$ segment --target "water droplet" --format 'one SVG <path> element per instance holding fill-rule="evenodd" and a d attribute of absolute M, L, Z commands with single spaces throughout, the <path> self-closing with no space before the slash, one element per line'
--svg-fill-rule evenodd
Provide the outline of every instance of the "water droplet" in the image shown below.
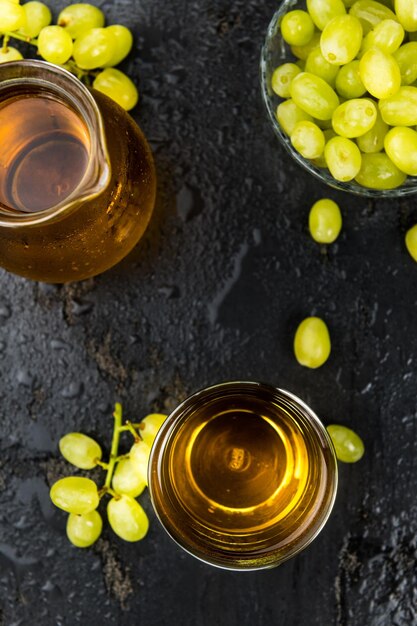
<path fill-rule="evenodd" d="M 61 390 L 61 396 L 67 399 L 73 399 L 79 397 L 82 393 L 84 388 L 83 383 L 74 381 L 69 384 Z"/>
<path fill-rule="evenodd" d="M 26 387 L 32 387 L 34 379 L 27 371 L 23 369 L 19 369 L 16 375 L 16 378 L 19 384 Z"/>
<path fill-rule="evenodd" d="M 10 318 L 11 314 L 11 310 L 10 306 L 3 302 L 0 302 L 0 321 L 4 321 Z"/>
<path fill-rule="evenodd" d="M 92 302 L 86 301 L 82 301 L 74 300 L 72 304 L 72 311 L 74 315 L 79 316 L 84 315 L 88 313 L 93 309 L 94 305 Z"/>
<path fill-rule="evenodd" d="M 50 341 L 50 345 L 51 349 L 56 350 L 64 350 L 68 349 L 68 344 L 62 340 L 60 339 L 53 339 Z"/>
<path fill-rule="evenodd" d="M 218 317 L 220 307 L 227 296 L 240 277 L 242 267 L 242 263 L 249 250 L 249 246 L 247 243 L 243 243 L 240 247 L 239 251 L 235 255 L 232 273 L 230 277 L 225 282 L 221 290 L 216 295 L 212 301 L 208 306 L 208 314 L 210 322 L 214 325 Z"/>
<path fill-rule="evenodd" d="M 176 286 L 165 286 L 158 289 L 158 292 L 166 296 L 167 299 L 171 299 L 178 298 L 180 295 L 180 291 L 178 287 Z"/>
<path fill-rule="evenodd" d="M 177 213 L 183 222 L 187 222 L 201 213 L 204 208 L 204 203 L 200 193 L 196 190 L 186 185 L 184 185 L 178 193 L 177 196 Z"/>

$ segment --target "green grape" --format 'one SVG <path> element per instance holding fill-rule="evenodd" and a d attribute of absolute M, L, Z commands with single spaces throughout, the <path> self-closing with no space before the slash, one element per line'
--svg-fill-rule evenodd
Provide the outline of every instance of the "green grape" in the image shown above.
<path fill-rule="evenodd" d="M 141 440 L 133 445 L 129 453 L 129 457 L 136 470 L 140 476 L 143 481 L 148 485 L 148 467 L 151 448 L 148 444 Z"/>
<path fill-rule="evenodd" d="M 108 518 L 110 525 L 115 533 L 125 541 L 134 542 L 141 540 L 147 533 L 149 525 L 149 521 L 145 512 L 138 502 L 129 496 L 123 495 L 119 498 L 113 498 L 109 501 L 107 509 Z"/>
<path fill-rule="evenodd" d="M 320 48 L 316 48 L 312 50 L 307 58 L 305 65 L 305 71 L 318 76 L 327 82 L 330 86 L 334 86 L 335 79 L 340 69 L 335 65 L 328 62 L 322 55 Z"/>
<path fill-rule="evenodd" d="M 331 86 L 326 83 L 323 79 L 307 72 L 303 72 L 294 77 L 291 83 L 290 90 L 291 97 L 296 104 L 307 113 L 320 120 L 326 120 L 331 118 L 334 111 L 339 104 L 339 98 Z"/>
<path fill-rule="evenodd" d="M 324 150 L 325 140 L 323 132 L 317 125 L 310 121 L 301 121 L 296 124 L 290 137 L 291 143 L 296 150 L 305 158 L 310 159 L 315 159 L 321 156 Z"/>
<path fill-rule="evenodd" d="M 334 425 L 328 425 L 327 430 L 332 440 L 338 460 L 347 463 L 354 463 L 360 460 L 364 453 L 364 444 L 360 437 L 352 430 L 344 426 L 332 424 Z"/>
<path fill-rule="evenodd" d="M 417 31 L 417 6 L 415 0 L 395 0 L 395 9 L 396 15 L 399 21 L 406 31 L 413 32 Z"/>
<path fill-rule="evenodd" d="M 351 15 L 341 15 L 332 19 L 325 27 L 322 33 L 320 41 L 320 47 L 324 58 L 330 63 L 337 65 L 342 65 L 353 61 L 360 49 L 362 41 L 362 27 L 360 21 L 355 17 Z"/>
<path fill-rule="evenodd" d="M 12 47 L 8 46 L 7 47 L 7 48 L 0 47 L 0 63 L 8 62 L 11 61 L 15 61 L 23 59 L 23 57 L 21 53 L 16 49 Z"/>
<path fill-rule="evenodd" d="M 317 317 L 308 317 L 301 322 L 296 331 L 294 342 L 294 350 L 295 356 L 299 364 L 314 369 L 323 365 L 327 360 L 330 354 L 331 348 L 330 336 L 327 326 L 323 320 Z"/>
<path fill-rule="evenodd" d="M 114 36 L 115 42 L 115 49 L 113 55 L 110 60 L 104 65 L 101 67 L 111 67 L 119 64 L 129 53 L 133 44 L 133 37 L 131 31 L 126 27 L 122 25 L 113 25 L 107 27 L 106 30 Z"/>
<path fill-rule="evenodd" d="M 340 68 L 336 77 L 335 84 L 335 88 L 337 92 L 341 97 L 349 99 L 354 98 L 358 98 L 366 93 L 366 89 L 363 84 L 359 72 L 359 60 L 355 60 L 340 67 Z"/>
<path fill-rule="evenodd" d="M 141 422 L 141 427 L 140 434 L 144 442 L 151 447 L 159 430 L 166 419 L 168 415 L 162 414 L 158 414 L 156 413 L 147 415 Z"/>
<path fill-rule="evenodd" d="M 373 30 L 367 34 L 363 41 L 360 53 L 361 57 L 369 49 L 373 47 L 377 47 L 387 54 L 393 54 L 400 47 L 405 35 L 404 30 L 398 22 L 391 19 L 387 19 L 381 21 Z"/>
<path fill-rule="evenodd" d="M 384 152 L 380 152 L 369 154 L 363 154 L 361 167 L 355 178 L 356 182 L 365 187 L 380 190 L 387 190 L 396 188 L 402 185 L 406 178 L 406 174 L 400 171 Z"/>
<path fill-rule="evenodd" d="M 378 105 L 383 119 L 386 123 L 392 126 L 412 126 L 417 125 L 417 87 L 411 86 L 401 87 L 396 94 L 388 98 L 379 101 Z"/>
<path fill-rule="evenodd" d="M 318 48 L 320 44 L 320 39 L 321 33 L 315 31 L 309 43 L 303 46 L 291 46 L 291 50 L 292 54 L 300 60 L 305 61 L 312 50 Z"/>
<path fill-rule="evenodd" d="M 353 15 L 359 19 L 362 25 L 364 36 L 372 30 L 383 20 L 388 19 L 398 21 L 394 12 L 390 9 L 379 2 L 372 0 L 357 0 L 349 10 L 349 14 Z"/>
<path fill-rule="evenodd" d="M 417 224 L 410 228 L 407 232 L 405 237 L 405 241 L 406 247 L 413 260 L 417 262 Z"/>
<path fill-rule="evenodd" d="M 295 126 L 299 121 L 306 120 L 313 121 L 312 117 L 295 104 L 295 103 L 291 98 L 279 104 L 277 108 L 276 115 L 277 120 L 280 126 L 285 133 L 290 136 Z"/>
<path fill-rule="evenodd" d="M 38 52 L 45 60 L 55 64 L 61 65 L 67 62 L 71 56 L 73 51 L 73 43 L 71 38 L 68 33 L 63 30 L 59 25 L 45 26 L 40 32 L 38 38 Z"/>
<path fill-rule="evenodd" d="M 82 477 L 67 477 L 59 480 L 53 485 L 50 491 L 50 496 L 52 501 L 57 507 L 62 509 L 67 512 L 77 514 L 86 514 L 96 509 L 99 503 L 99 497 L 96 483 L 90 479 Z"/>
<path fill-rule="evenodd" d="M 412 176 L 417 176 L 417 132 L 411 128 L 405 127 L 394 127 L 386 134 L 384 142 L 385 151 L 393 163 L 403 172 Z"/>
<path fill-rule="evenodd" d="M 112 485 L 113 489 L 119 494 L 123 494 L 128 495 L 134 498 L 140 495 L 146 487 L 146 483 L 143 479 L 141 475 L 137 472 L 135 464 L 128 458 L 119 461 L 117 465 L 113 476 Z"/>
<path fill-rule="evenodd" d="M 74 43 L 73 56 L 76 63 L 81 69 L 88 70 L 94 69 L 102 66 L 110 61 L 116 49 L 116 41 L 114 35 L 106 28 L 92 28 L 78 38 Z"/>
<path fill-rule="evenodd" d="M 26 20 L 24 26 L 20 28 L 18 32 L 24 36 L 31 39 L 37 37 L 42 29 L 50 24 L 52 19 L 52 15 L 50 10 L 46 5 L 35 0 L 25 3 L 23 6 Z"/>
<path fill-rule="evenodd" d="M 276 68 L 273 73 L 271 79 L 271 86 L 273 91 L 279 96 L 283 98 L 289 98 L 290 94 L 289 88 L 292 80 L 296 75 L 300 73 L 300 68 L 294 63 L 285 63 Z"/>
<path fill-rule="evenodd" d="M 383 99 L 393 96 L 397 93 L 401 85 L 401 76 L 400 69 L 393 56 L 388 54 L 377 48 L 370 48 L 362 57 L 360 61 L 359 70 L 360 76 L 363 83 L 369 93 L 376 98 Z"/>
<path fill-rule="evenodd" d="M 62 10 L 58 17 L 57 24 L 63 27 L 70 36 L 74 39 L 76 39 L 87 33 L 92 29 L 104 27 L 105 19 L 103 12 L 97 7 L 87 3 L 76 3 L 68 6 Z"/>
<path fill-rule="evenodd" d="M 332 199 L 324 198 L 319 200 L 311 207 L 309 215 L 309 228 L 312 238 L 317 242 L 327 244 L 334 242 L 339 235 L 342 227 L 342 217 L 339 206 Z"/>
<path fill-rule="evenodd" d="M 371 129 L 357 138 L 357 144 L 362 153 L 373 153 L 380 152 L 384 147 L 384 139 L 389 127 L 383 120 L 379 110 L 378 109 L 375 123 Z"/>
<path fill-rule="evenodd" d="M 324 154 L 324 150 L 321 156 L 317 158 L 312 160 L 312 162 L 316 167 L 325 168 L 327 169 L 327 165 Z M 323 130 L 323 134 L 325 139 L 325 145 L 332 137 L 336 136 L 336 134 L 333 129 L 334 128 L 331 128 Z"/>
<path fill-rule="evenodd" d="M 312 37 L 314 32 L 314 25 L 312 19 L 306 11 L 300 10 L 293 10 L 285 14 L 280 24 L 281 34 L 284 40 L 290 45 L 302 46 L 308 44 Z"/>
<path fill-rule="evenodd" d="M 343 0 L 343 4 L 344 4 L 346 8 L 350 8 L 357 0 Z"/>
<path fill-rule="evenodd" d="M 336 136 L 328 141 L 325 146 L 324 153 L 327 165 L 330 172 L 335 179 L 344 182 L 352 180 L 359 173 L 361 166 L 361 154 L 359 149 L 353 141 L 344 137 Z"/>
<path fill-rule="evenodd" d="M 65 459 L 73 465 L 81 469 L 91 469 L 96 466 L 96 460 L 100 460 L 102 457 L 102 451 L 100 446 L 95 440 L 84 434 L 83 433 L 69 433 L 60 439 L 59 444 L 59 448 L 62 455 Z"/>
<path fill-rule="evenodd" d="M 332 124 L 336 133 L 344 137 L 353 138 L 359 137 L 370 130 L 374 126 L 377 116 L 377 108 L 372 100 L 365 98 L 360 99 L 354 99 L 348 100 L 339 106 L 334 112 L 332 118 Z"/>
<path fill-rule="evenodd" d="M 103 93 L 119 104 L 123 109 L 128 110 L 132 109 L 137 104 L 139 96 L 136 86 L 134 84 L 126 74 L 114 68 L 107 68 L 97 75 L 93 83 L 93 87 L 97 90 Z"/>
<path fill-rule="evenodd" d="M 26 21 L 25 12 L 22 6 L 6 0 L 0 0 L 0 32 L 10 31 L 13 32 L 23 27 Z"/>
<path fill-rule="evenodd" d="M 99 513 L 95 510 L 83 515 L 70 514 L 67 521 L 66 532 L 70 542 L 77 547 L 82 548 L 88 547 L 95 543 L 101 534 L 102 528 L 102 519 Z"/>
<path fill-rule="evenodd" d="M 307 0 L 307 9 L 312 20 L 319 30 L 323 30 L 329 21 L 335 17 L 346 13 L 346 10 L 342 0 Z"/>
<path fill-rule="evenodd" d="M 393 55 L 400 69 L 402 85 L 410 85 L 417 80 L 417 41 L 410 41 L 399 48 Z"/>

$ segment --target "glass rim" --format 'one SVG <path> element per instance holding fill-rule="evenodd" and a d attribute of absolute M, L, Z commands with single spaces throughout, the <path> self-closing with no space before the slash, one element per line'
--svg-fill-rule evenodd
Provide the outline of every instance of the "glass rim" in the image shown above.
<path fill-rule="evenodd" d="M 221 382 L 201 389 L 191 394 L 176 407 L 168 416 L 158 433 L 152 446 L 148 466 L 148 486 L 152 507 L 161 525 L 170 538 L 181 548 L 190 555 L 205 563 L 223 570 L 240 571 L 254 571 L 276 567 L 303 551 L 319 534 L 326 524 L 331 513 L 336 499 L 338 483 L 338 468 L 335 450 L 329 433 L 317 415 L 306 403 L 293 393 L 267 383 L 245 380 L 232 380 L 234 381 Z M 303 412 L 317 433 L 321 435 L 325 440 L 330 453 L 333 467 L 330 478 L 327 479 L 330 495 L 323 513 L 317 516 L 319 522 L 313 533 L 305 538 L 285 555 L 278 558 L 274 561 L 259 565 L 231 565 L 218 559 L 210 559 L 202 550 L 198 551 L 191 549 L 186 541 L 181 541 L 166 522 L 155 503 L 155 497 L 152 473 L 152 468 L 157 450 L 163 440 L 167 441 L 174 428 L 181 422 L 181 417 L 188 408 L 196 401 L 225 392 L 234 390 L 238 392 L 243 390 L 250 391 L 263 390 L 274 395 L 278 394 L 298 406 Z M 157 460 L 159 477 L 162 458 L 162 453 Z M 166 446 L 162 445 L 162 449 Z"/>
<path fill-rule="evenodd" d="M 301 167 L 314 177 L 331 188 L 358 196 L 376 199 L 388 199 L 405 197 L 417 193 L 417 177 L 408 176 L 406 183 L 394 189 L 380 190 L 361 186 L 354 180 L 346 182 L 338 181 L 331 176 L 325 169 L 318 167 L 303 157 L 293 147 L 289 138 L 282 130 L 276 118 L 275 112 L 278 100 L 285 101 L 276 96 L 277 103 L 273 104 L 268 87 L 268 70 L 270 70 L 268 60 L 268 50 L 270 42 L 277 37 L 282 37 L 276 32 L 279 22 L 289 9 L 306 4 L 304 0 L 284 0 L 274 13 L 268 26 L 264 42 L 261 48 L 259 72 L 262 99 L 275 134 L 286 151 Z M 291 62 L 290 57 L 286 62 Z"/>
<path fill-rule="evenodd" d="M 0 97 L 3 90 L 11 88 L 14 84 L 25 85 L 38 85 L 47 88 L 65 103 L 72 107 L 85 123 L 90 139 L 90 147 L 88 161 L 83 177 L 69 196 L 57 204 L 42 211 L 26 213 L 15 210 L 0 202 L 0 226 L 15 228 L 33 226 L 49 222 L 69 212 L 80 203 L 93 199 L 108 185 L 111 177 L 111 170 L 102 118 L 98 105 L 88 88 L 70 72 L 64 68 L 42 60 L 30 59 L 17 60 L 0 65 Z M 32 69 L 33 76 L 27 70 Z"/>

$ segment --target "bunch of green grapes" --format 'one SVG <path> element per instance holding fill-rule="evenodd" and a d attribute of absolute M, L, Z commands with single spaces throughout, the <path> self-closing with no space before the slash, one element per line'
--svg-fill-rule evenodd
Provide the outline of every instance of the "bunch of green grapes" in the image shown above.
<path fill-rule="evenodd" d="M 344 182 L 354 180 L 361 186 L 376 189 L 393 189 L 402 185 L 408 176 L 417 176 L 417 12 L 414 0 L 307 0 L 307 10 L 293 10 L 286 13 L 280 24 L 281 34 L 294 58 L 274 69 L 271 79 L 271 88 L 283 101 L 278 105 L 276 117 L 284 133 L 288 135 L 295 150 L 318 167 L 327 168 L 334 179 Z"/>
<path fill-rule="evenodd" d="M 44 3 L 34 0 L 21 5 L 18 0 L 0 0 L 0 34 L 4 37 L 0 55 L 0 62 L 19 60 L 23 58 L 19 50 L 8 45 L 10 37 L 35 45 L 40 56 L 47 61 L 64 67 L 95 88 L 111 98 L 126 110 L 132 109 L 138 101 L 138 92 L 134 84 L 127 75 L 115 68 L 130 52 L 133 42 L 132 34 L 128 28 L 118 24 L 105 27 L 105 16 L 99 8 L 87 3 L 71 4 L 60 12 L 56 25 L 52 25 L 52 15 L 50 10 Z"/>
<path fill-rule="evenodd" d="M 148 483 L 148 464 L 152 444 L 160 427 L 166 418 L 164 414 L 149 414 L 139 424 L 122 423 L 122 409 L 120 404 L 116 404 L 114 415 L 114 427 L 110 460 L 106 463 L 102 461 L 102 451 L 100 445 L 93 439 L 85 434 L 73 432 L 62 437 L 59 443 L 60 452 L 66 460 L 79 469 L 88 470 L 100 466 L 107 472 L 104 484 L 100 487 L 88 477 L 72 476 L 60 479 L 51 488 L 50 495 L 52 502 L 59 508 L 69 513 L 67 524 L 67 536 L 75 546 L 83 548 L 91 546 L 99 537 L 102 531 L 103 524 L 101 515 L 97 510 L 101 499 L 106 495 L 111 496 L 107 506 L 107 518 L 114 533 L 129 543 L 142 540 L 148 530 L 149 522 L 145 511 L 136 499 L 144 490 Z M 125 431 L 130 432 L 134 438 L 134 443 L 127 455 L 118 456 L 118 450 L 120 434 Z"/>

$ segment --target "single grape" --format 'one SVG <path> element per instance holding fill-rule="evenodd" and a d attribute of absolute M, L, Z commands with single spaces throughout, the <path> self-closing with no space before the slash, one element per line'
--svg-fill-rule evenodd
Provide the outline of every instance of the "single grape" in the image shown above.
<path fill-rule="evenodd" d="M 415 0 L 395 0 L 395 9 L 396 15 L 399 21 L 406 31 L 413 32 L 417 31 L 417 6 Z"/>
<path fill-rule="evenodd" d="M 84 434 L 80 433 L 69 433 L 60 439 L 59 444 L 59 448 L 62 455 L 68 462 L 77 467 L 83 469 L 91 469 L 96 466 L 96 460 L 101 460 L 102 456 L 102 451 L 100 446 L 95 440 Z"/>
<path fill-rule="evenodd" d="M 323 56 L 320 47 L 318 47 L 311 51 L 306 61 L 304 70 L 321 78 L 326 81 L 329 85 L 333 87 L 335 82 L 336 77 L 339 71 L 339 67 L 328 62 Z"/>
<path fill-rule="evenodd" d="M 344 137 L 336 136 L 328 141 L 325 146 L 324 153 L 327 165 L 330 172 L 335 179 L 344 182 L 352 180 L 359 173 L 361 166 L 361 154 L 359 149 L 355 143 L 350 139 Z"/>
<path fill-rule="evenodd" d="M 367 51 L 360 60 L 359 71 L 362 82 L 371 95 L 378 99 L 382 99 L 390 97 L 394 95 L 399 91 L 401 84 L 401 74 L 400 69 L 394 57 L 384 52 L 378 48 L 374 47 Z"/>
<path fill-rule="evenodd" d="M 322 33 L 320 41 L 320 46 L 323 56 L 329 63 L 337 65 L 342 65 L 350 62 L 354 60 L 361 46 L 362 40 L 362 27 L 360 22 L 355 16 L 349 15 L 341 15 L 333 18 L 325 27 Z"/>
<path fill-rule="evenodd" d="M 130 30 L 126 27 L 122 25 L 111 25 L 105 29 L 112 34 L 115 40 L 115 48 L 111 60 L 101 67 L 112 67 L 119 64 L 129 53 L 133 44 L 133 36 Z"/>
<path fill-rule="evenodd" d="M 334 111 L 339 104 L 339 98 L 331 86 L 326 83 L 323 79 L 307 72 L 303 72 L 294 77 L 290 86 L 290 91 L 291 97 L 296 104 L 308 114 L 320 120 L 326 120 L 331 118 Z"/>
<path fill-rule="evenodd" d="M 10 31 L 12 32 L 21 28 L 25 25 L 26 19 L 25 12 L 22 6 L 6 0 L 0 0 L 0 32 Z"/>
<path fill-rule="evenodd" d="M 290 45 L 302 46 L 308 44 L 312 37 L 314 32 L 314 25 L 310 16 L 306 11 L 300 10 L 293 10 L 286 13 L 282 19 L 280 26 L 282 36 L 284 40 Z"/>
<path fill-rule="evenodd" d="M 394 127 L 386 134 L 384 142 L 385 151 L 393 163 L 403 172 L 412 176 L 417 176 L 417 132 L 409 127 Z"/>
<path fill-rule="evenodd" d="M 405 33 L 403 27 L 396 21 L 391 19 L 387 19 L 382 21 L 371 31 L 364 38 L 360 52 L 361 57 L 368 50 L 373 47 L 377 47 L 388 54 L 393 54 L 400 46 L 404 38 Z"/>
<path fill-rule="evenodd" d="M 298 122 L 304 120 L 313 121 L 313 117 L 304 111 L 290 98 L 279 104 L 277 108 L 276 115 L 277 120 L 280 126 L 285 133 L 290 136 Z"/>
<path fill-rule="evenodd" d="M 329 332 L 327 326 L 323 320 L 317 317 L 308 317 L 301 322 L 296 331 L 294 342 L 294 350 L 297 361 L 302 365 L 314 369 L 319 367 L 325 363 L 330 354 L 331 348 L 331 344 Z"/>
<path fill-rule="evenodd" d="M 58 65 L 66 63 L 71 56 L 73 51 L 73 43 L 70 35 L 59 26 L 53 25 L 44 27 L 40 32 L 38 38 L 38 52 L 45 60 Z"/>
<path fill-rule="evenodd" d="M 305 61 L 310 53 L 314 49 L 319 48 L 320 43 L 320 39 L 321 33 L 315 31 L 309 43 L 303 46 L 291 46 L 291 52 L 296 58 L 300 60 Z"/>
<path fill-rule="evenodd" d="M 378 153 L 362 154 L 362 160 L 360 169 L 355 178 L 356 182 L 365 187 L 382 190 L 394 189 L 402 185 L 406 178 L 406 174 L 400 171 L 391 160 L 384 152 L 376 152 Z"/>
<path fill-rule="evenodd" d="M 290 94 L 289 88 L 292 80 L 296 75 L 300 73 L 300 68 L 294 63 L 285 63 L 276 68 L 273 73 L 271 79 L 271 87 L 274 92 L 279 96 L 283 98 L 289 98 Z"/>
<path fill-rule="evenodd" d="M 342 217 L 339 206 L 332 200 L 327 198 L 323 198 L 314 203 L 310 210 L 309 217 L 309 228 L 311 236 L 316 242 L 328 244 L 334 242 L 338 237 L 342 227 Z"/>
<path fill-rule="evenodd" d="M 346 10 L 342 0 L 307 0 L 307 9 L 312 20 L 319 30 L 323 30 L 330 20 L 339 15 L 345 15 Z"/>
<path fill-rule="evenodd" d="M 338 460 L 347 463 L 354 463 L 360 460 L 364 453 L 364 444 L 360 437 L 352 430 L 344 426 L 334 424 L 327 426 L 327 430 L 332 440 Z"/>
<path fill-rule="evenodd" d="M 57 24 L 65 29 L 66 32 L 74 39 L 76 39 L 87 33 L 92 29 L 104 27 L 105 19 L 103 12 L 97 7 L 87 3 L 76 3 L 68 6 L 62 10 L 58 17 Z"/>
<path fill-rule="evenodd" d="M 400 88 L 396 94 L 388 98 L 379 101 L 378 105 L 383 119 L 386 123 L 392 126 L 412 126 L 417 125 L 417 87 L 411 86 L 405 86 Z"/>
<path fill-rule="evenodd" d="M 348 100 L 339 106 L 334 112 L 332 118 L 332 124 L 335 131 L 338 135 L 349 138 L 356 138 L 366 133 L 374 126 L 377 116 L 377 108 L 372 100 L 365 98 Z"/>
<path fill-rule="evenodd" d="M 131 497 L 123 494 L 119 499 L 113 498 L 109 501 L 107 509 L 108 518 L 110 525 L 115 533 L 125 541 L 134 542 L 141 540 L 147 534 L 149 523 L 146 513 L 138 502 Z"/>
<path fill-rule="evenodd" d="M 320 157 L 323 152 L 325 144 L 325 140 L 323 132 L 317 125 L 309 121 L 301 121 L 296 124 L 290 137 L 291 143 L 296 150 L 305 158 L 310 159 L 314 159 Z"/>
<path fill-rule="evenodd" d="M 391 9 L 377 1 L 371 0 L 357 0 L 349 10 L 349 14 L 353 15 L 359 19 L 363 28 L 364 36 L 372 30 L 383 20 L 388 19 L 398 21 L 397 17 Z"/>
<path fill-rule="evenodd" d="M 390 127 L 383 121 L 380 111 L 377 109 L 377 116 L 374 124 L 371 129 L 361 136 L 357 137 L 357 144 L 362 153 L 373 153 L 380 152 L 384 147 L 384 138 Z"/>
<path fill-rule="evenodd" d="M 148 467 L 151 448 L 148 444 L 141 440 L 133 445 L 129 453 L 129 457 L 136 470 L 140 476 L 143 481 L 148 485 Z"/>
<path fill-rule="evenodd" d="M 413 227 L 408 230 L 405 237 L 405 241 L 406 247 L 409 253 L 413 259 L 417 262 L 417 223 Z"/>
<path fill-rule="evenodd" d="M 344 98 L 348 99 L 360 97 L 366 93 L 366 89 L 361 80 L 359 72 L 359 60 L 354 60 L 340 68 L 336 77 L 335 84 L 335 88 L 338 94 Z"/>
<path fill-rule="evenodd" d="M 141 422 L 141 427 L 140 434 L 144 442 L 151 447 L 159 430 L 166 419 L 168 415 L 162 414 L 158 414 L 150 414 L 143 418 Z"/>
<path fill-rule="evenodd" d="M 103 93 L 119 104 L 123 109 L 128 110 L 132 109 L 137 103 L 139 96 L 135 85 L 126 74 L 114 68 L 107 68 L 97 75 L 93 83 L 93 87 L 97 90 Z"/>
<path fill-rule="evenodd" d="M 92 28 L 75 40 L 73 51 L 73 56 L 76 63 L 81 69 L 88 70 L 94 69 L 102 66 L 110 61 L 116 49 L 116 41 L 114 35 L 106 28 Z"/>
<path fill-rule="evenodd" d="M 19 33 L 31 39 L 37 37 L 43 28 L 47 26 L 51 23 L 52 17 L 51 11 L 44 3 L 33 0 L 22 5 L 25 13 L 25 19 L 26 17 L 25 25 L 19 29 Z"/>
<path fill-rule="evenodd" d="M 77 547 L 82 548 L 88 547 L 95 543 L 101 534 L 103 525 L 101 515 L 95 510 L 83 515 L 79 515 L 71 513 L 68 518 L 66 529 L 67 535 L 70 542 Z"/>
<path fill-rule="evenodd" d="M 402 85 L 410 85 L 417 80 L 417 41 L 411 41 L 401 46 L 393 55 L 400 69 Z"/>
<path fill-rule="evenodd" d="M 12 47 L 8 46 L 7 47 L 7 48 L 0 47 L 0 63 L 8 62 L 11 61 L 15 61 L 23 59 L 23 57 L 21 53 L 16 49 Z"/>
<path fill-rule="evenodd" d="M 114 473 L 112 483 L 112 487 L 116 493 L 128 495 L 134 498 L 140 495 L 145 488 L 147 484 L 137 470 L 135 465 L 130 458 L 119 460 Z"/>
<path fill-rule="evenodd" d="M 90 479 L 82 477 L 67 477 L 59 480 L 53 485 L 50 491 L 50 496 L 52 501 L 57 507 L 62 509 L 67 512 L 77 514 L 86 514 L 96 509 L 99 503 L 99 497 L 96 483 Z"/>

